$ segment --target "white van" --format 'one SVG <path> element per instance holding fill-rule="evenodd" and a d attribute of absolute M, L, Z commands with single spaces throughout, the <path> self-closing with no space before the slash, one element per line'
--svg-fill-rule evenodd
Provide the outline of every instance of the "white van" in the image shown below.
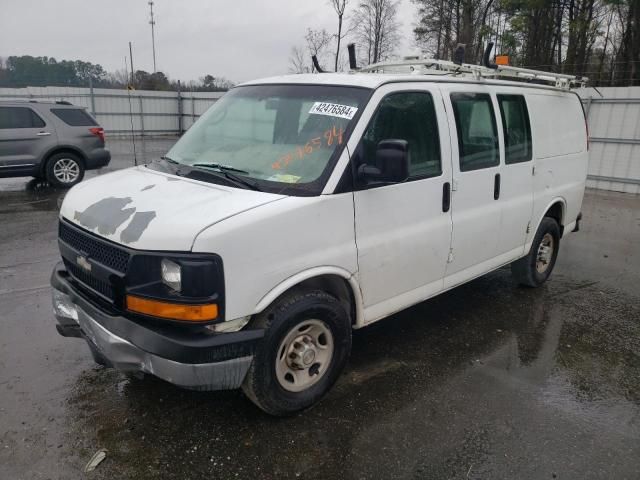
<path fill-rule="evenodd" d="M 252 401 L 268 413 L 283 416 L 315 404 L 336 380 L 350 355 L 351 332 L 509 263 L 517 283 L 532 287 L 542 284 L 552 272 L 562 237 L 578 228 L 587 172 L 588 142 L 581 102 L 574 92 L 552 86 L 440 72 L 437 76 L 369 73 L 292 75 L 250 82 L 229 90 L 161 159 L 77 184 L 67 195 L 60 211 L 59 244 L 63 260 L 52 273 L 54 307 L 60 334 L 85 338 L 97 362 L 122 370 L 151 374 L 182 387 L 205 390 L 242 388 Z"/>

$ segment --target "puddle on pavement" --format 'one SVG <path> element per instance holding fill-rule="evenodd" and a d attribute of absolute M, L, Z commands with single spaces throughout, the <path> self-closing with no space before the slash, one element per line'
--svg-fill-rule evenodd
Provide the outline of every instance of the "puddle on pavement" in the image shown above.
<path fill-rule="evenodd" d="M 7 213 L 26 213 L 36 211 L 58 211 L 68 190 L 64 189 L 57 189 L 53 187 L 46 181 L 39 179 L 33 179 L 25 183 L 24 181 L 16 182 L 3 183 L 1 191 L 2 195 L 2 201 L 0 204 L 0 214 Z"/>

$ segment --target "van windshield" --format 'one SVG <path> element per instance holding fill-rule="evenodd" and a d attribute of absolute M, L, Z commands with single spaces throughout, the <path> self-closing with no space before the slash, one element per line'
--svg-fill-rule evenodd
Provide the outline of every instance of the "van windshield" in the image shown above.
<path fill-rule="evenodd" d="M 283 187 L 308 195 L 319 194 L 371 92 L 366 89 L 349 87 L 309 85 L 261 85 L 238 87 L 228 92 L 207 111 L 186 133 L 167 154 L 167 159 L 196 168 L 216 168 L 246 177 L 267 191 L 282 191 Z"/>

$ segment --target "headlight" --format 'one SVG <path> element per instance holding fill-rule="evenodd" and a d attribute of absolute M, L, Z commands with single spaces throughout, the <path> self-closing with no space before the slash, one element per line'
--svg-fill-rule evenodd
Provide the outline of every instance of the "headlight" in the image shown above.
<path fill-rule="evenodd" d="M 175 291 L 180 292 L 182 287 L 182 280 L 181 269 L 180 265 L 170 260 L 162 259 L 161 265 L 162 279 L 164 283 Z"/>

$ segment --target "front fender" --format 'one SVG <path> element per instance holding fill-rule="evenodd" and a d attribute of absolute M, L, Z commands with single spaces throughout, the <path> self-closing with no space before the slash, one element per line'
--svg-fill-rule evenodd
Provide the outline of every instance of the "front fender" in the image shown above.
<path fill-rule="evenodd" d="M 302 282 L 314 278 L 329 275 L 334 275 L 342 278 L 347 281 L 352 291 L 355 302 L 356 319 L 354 328 L 358 328 L 364 325 L 362 294 L 359 285 L 355 276 L 343 268 L 336 266 L 321 266 L 302 271 L 288 278 L 279 284 L 264 295 L 255 307 L 253 311 L 253 315 L 260 313 L 270 305 L 281 295 Z"/>

